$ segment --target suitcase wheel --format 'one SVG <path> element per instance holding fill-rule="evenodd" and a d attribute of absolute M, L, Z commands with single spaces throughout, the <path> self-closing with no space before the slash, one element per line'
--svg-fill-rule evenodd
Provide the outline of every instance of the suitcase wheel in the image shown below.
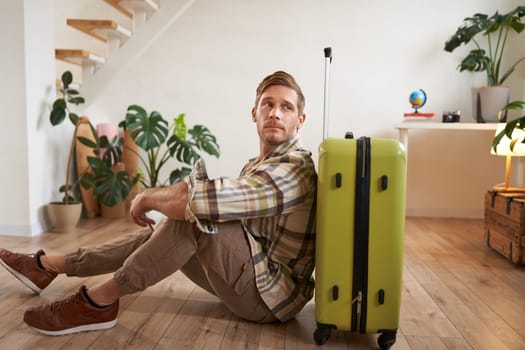
<path fill-rule="evenodd" d="M 394 344 L 396 340 L 396 331 L 384 331 L 384 332 L 380 334 L 377 341 L 378 345 L 381 350 L 387 350 L 391 348 Z"/>
<path fill-rule="evenodd" d="M 329 328 L 317 328 L 314 332 L 313 337 L 314 335 L 314 339 L 317 345 L 322 345 L 326 343 L 329 338 L 331 333 L 331 329 Z"/>

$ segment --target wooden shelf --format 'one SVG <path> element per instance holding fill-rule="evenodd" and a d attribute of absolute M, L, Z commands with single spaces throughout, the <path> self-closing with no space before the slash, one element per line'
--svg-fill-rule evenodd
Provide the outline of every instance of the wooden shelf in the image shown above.
<path fill-rule="evenodd" d="M 400 130 L 403 129 L 422 129 L 435 130 L 437 129 L 446 130 L 496 130 L 499 123 L 469 123 L 465 122 L 453 123 L 444 123 L 435 121 L 425 120 L 419 121 L 405 121 L 401 123 L 396 124 L 395 128 Z"/>
<path fill-rule="evenodd" d="M 107 43 L 110 37 L 115 37 L 127 39 L 131 37 L 131 31 L 112 20 L 100 20 L 78 19 L 67 19 L 67 24 L 72 27 L 89 35 L 103 42 Z"/>
<path fill-rule="evenodd" d="M 55 58 L 66 62 L 83 66 L 85 64 L 104 64 L 106 60 L 105 58 L 94 54 L 88 51 L 83 50 L 79 49 L 55 49 Z"/>
<path fill-rule="evenodd" d="M 134 11 L 139 10 L 149 12 L 153 12 L 158 11 L 159 7 L 158 1 L 150 0 L 103 0 L 107 3 L 131 19 L 132 19 L 134 15 Z"/>

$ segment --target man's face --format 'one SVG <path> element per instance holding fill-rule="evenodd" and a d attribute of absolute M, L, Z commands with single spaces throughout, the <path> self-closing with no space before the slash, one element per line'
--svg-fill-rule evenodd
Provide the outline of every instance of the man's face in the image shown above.
<path fill-rule="evenodd" d="M 261 153 L 265 154 L 269 152 L 276 146 L 290 139 L 296 135 L 298 129 L 303 125 L 305 118 L 305 113 L 299 115 L 297 104 L 298 96 L 295 90 L 285 86 L 279 85 L 271 85 L 262 94 L 257 106 L 252 109 L 252 120 L 256 123 L 260 141 Z"/>

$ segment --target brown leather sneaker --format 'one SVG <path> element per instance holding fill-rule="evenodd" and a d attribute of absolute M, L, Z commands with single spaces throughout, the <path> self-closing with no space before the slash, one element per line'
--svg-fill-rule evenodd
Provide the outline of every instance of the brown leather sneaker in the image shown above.
<path fill-rule="evenodd" d="M 43 334 L 55 336 L 87 331 L 101 330 L 111 328 L 116 325 L 119 306 L 118 300 L 114 303 L 103 308 L 98 308 L 92 305 L 86 297 L 86 287 L 83 285 L 77 293 L 64 300 L 27 309 L 24 315 L 24 322 L 33 329 Z"/>
<path fill-rule="evenodd" d="M 37 259 L 40 256 L 45 255 L 44 251 L 40 250 L 34 254 L 24 254 L 14 253 L 4 249 L 0 249 L 0 264 L 4 266 L 7 270 L 28 287 L 36 293 L 39 293 L 53 281 L 57 274 L 43 269 L 38 266 Z"/>

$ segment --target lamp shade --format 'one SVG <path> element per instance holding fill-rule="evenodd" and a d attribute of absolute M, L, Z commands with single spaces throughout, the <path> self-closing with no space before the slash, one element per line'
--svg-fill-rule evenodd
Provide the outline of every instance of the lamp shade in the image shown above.
<path fill-rule="evenodd" d="M 525 156 L 525 143 L 522 142 L 525 140 L 525 130 L 515 128 L 510 138 L 505 135 L 500 141 L 497 146 L 495 151 L 491 146 L 491 154 L 499 155 L 504 156 Z M 497 135 L 505 129 L 506 123 L 499 123 L 496 131 L 495 135 Z M 511 150 L 511 144 L 513 145 Z"/>

